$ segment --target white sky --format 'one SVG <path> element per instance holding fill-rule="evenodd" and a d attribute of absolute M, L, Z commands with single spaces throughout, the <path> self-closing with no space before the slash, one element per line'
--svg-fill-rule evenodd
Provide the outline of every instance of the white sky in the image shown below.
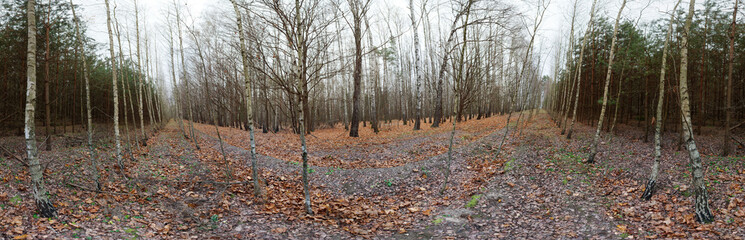
<path fill-rule="evenodd" d="M 552 0 L 546 13 L 545 18 L 539 30 L 535 45 L 537 47 L 536 52 L 540 52 L 544 63 L 543 70 L 543 75 L 552 75 L 557 42 L 561 40 L 566 47 L 567 42 L 566 37 L 569 31 L 571 16 L 571 7 L 574 0 Z M 164 31 L 163 23 L 165 19 L 167 9 L 172 8 L 172 0 L 139 0 L 141 21 L 146 22 L 149 38 L 156 38 L 160 47 L 159 53 L 160 62 L 159 67 L 162 75 L 170 68 L 167 61 L 168 52 L 165 47 L 166 42 L 159 32 Z M 82 19 L 88 22 L 88 34 L 103 46 L 107 46 L 108 40 L 106 22 L 105 6 L 102 0 L 74 0 L 75 3 L 83 7 L 79 14 Z M 628 2 L 622 17 L 629 19 L 636 19 L 642 16 L 642 22 L 657 19 L 663 16 L 663 12 L 667 12 L 675 5 L 674 0 L 634 0 Z M 198 21 L 204 12 L 231 6 L 228 0 L 181 0 L 188 7 L 190 14 Z M 117 4 L 117 17 L 122 27 L 129 27 L 134 34 L 134 0 L 112 0 L 111 5 Z M 373 0 L 372 14 L 387 14 L 388 9 L 392 9 L 399 14 L 408 14 L 408 0 Z M 584 31 L 584 27 L 589 19 L 590 0 L 579 0 L 577 23 L 575 34 Z M 598 5 L 599 14 L 614 19 L 622 0 L 599 0 Z M 508 2 L 518 5 L 520 10 L 526 18 L 530 27 L 536 10 L 536 0 L 518 0 Z M 98 54 L 103 55 L 109 52 L 100 48 Z M 680 7 L 687 8 L 689 1 L 684 1 Z M 414 0 L 417 7 L 421 4 L 421 0 Z M 141 32 L 145 28 L 141 23 Z M 384 16 L 377 16 L 378 20 Z M 446 29 L 450 26 L 441 26 Z M 122 30 L 122 35 L 127 31 Z"/>

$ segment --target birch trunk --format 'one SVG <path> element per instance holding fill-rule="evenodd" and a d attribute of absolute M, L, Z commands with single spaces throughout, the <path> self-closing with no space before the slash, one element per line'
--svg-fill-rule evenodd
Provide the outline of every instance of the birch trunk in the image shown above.
<path fill-rule="evenodd" d="M 416 103 L 415 114 L 414 130 L 420 130 L 422 111 L 422 93 L 421 80 L 422 82 L 420 71 L 419 41 L 416 21 L 414 13 L 414 7 L 413 0 L 409 0 L 410 16 L 413 31 L 414 43 L 414 59 L 415 57 L 414 66 L 415 76 L 416 80 L 415 99 Z"/>
<path fill-rule="evenodd" d="M 122 172 L 124 171 L 122 160 L 119 126 L 118 104 L 117 73 L 116 56 L 114 50 L 114 45 L 112 27 L 110 11 L 109 0 L 106 0 L 105 2 L 107 14 L 107 25 L 109 42 L 110 46 L 109 49 L 111 61 L 112 71 L 112 84 L 114 116 L 113 115 L 114 125 L 114 136 L 116 151 L 116 158 Z"/>
<path fill-rule="evenodd" d="M 242 20 L 242 16 L 239 10 L 236 0 L 230 0 L 234 8 L 237 20 L 237 25 L 240 44 L 240 48 L 243 65 L 245 87 L 245 91 L 247 115 L 247 122 L 250 138 L 250 144 L 251 150 L 250 152 L 252 175 L 254 187 L 254 193 L 256 197 L 260 197 L 263 191 L 259 184 L 259 179 L 257 166 L 256 147 L 254 134 L 252 101 L 251 82 L 248 73 L 249 69 L 247 48 L 245 42 L 244 30 Z M 265 124 L 265 130 L 266 128 L 267 124 Z"/>
<path fill-rule="evenodd" d="M 127 108 L 127 92 L 126 75 L 124 72 L 125 67 L 124 66 L 124 60 L 122 47 L 120 35 L 120 31 L 118 21 L 116 17 L 116 10 L 112 11 L 112 16 L 114 20 L 114 25 L 116 26 L 115 30 L 119 51 L 119 60 L 120 72 L 122 84 L 123 109 L 124 119 L 124 129 L 126 141 L 127 149 L 131 155 L 131 145 L 129 133 L 128 119 Z"/>
<path fill-rule="evenodd" d="M 372 96 L 370 97 L 371 101 L 371 123 L 374 133 L 379 133 L 378 112 L 377 113 L 378 107 L 377 101 L 379 94 L 379 70 L 377 58 L 377 54 L 374 52 L 372 52 L 368 60 L 372 63 L 369 63 L 369 67 L 371 67 L 373 72 L 369 78 L 372 82 L 373 92 Z M 372 32 L 370 30 L 369 21 L 369 17 L 365 14 L 365 24 L 368 31 L 368 45 L 371 51 L 375 50 L 373 44 Z"/>
<path fill-rule="evenodd" d="M 142 70 L 141 61 L 140 41 L 139 20 L 139 12 L 138 7 L 137 0 L 135 0 L 135 9 L 136 31 L 137 65 L 138 87 L 137 93 L 138 99 L 138 105 L 139 109 L 138 110 L 140 123 L 140 127 L 141 133 L 143 137 L 141 145 L 143 146 L 147 146 L 147 141 L 148 137 L 145 132 L 144 122 L 143 105 L 143 82 L 141 70 Z"/>
<path fill-rule="evenodd" d="M 608 95 L 612 72 L 613 63 L 615 55 L 615 48 L 617 40 L 619 21 L 620 23 L 621 14 L 625 6 L 627 1 L 624 0 L 621 7 L 618 12 L 615 22 L 613 36 L 611 44 L 610 53 L 604 88 L 603 102 L 596 130 L 591 147 L 591 152 L 588 157 L 587 163 L 593 163 L 596 155 L 598 151 L 598 144 L 600 140 L 600 133 L 603 126 L 606 109 L 607 109 Z"/>
<path fill-rule="evenodd" d="M 689 11 L 686 19 L 683 36 L 681 42 L 681 50 L 680 77 L 679 81 L 680 95 L 681 121 L 684 143 L 689 153 L 693 184 L 693 188 L 695 197 L 695 203 L 694 208 L 697 221 L 705 223 L 713 222 L 713 216 L 709 210 L 708 199 L 708 195 L 704 179 L 704 174 L 700 154 L 693 136 L 693 132 L 691 120 L 690 101 L 687 84 L 688 56 L 688 40 L 690 33 L 690 28 L 695 8 L 695 0 L 690 0 Z"/>
<path fill-rule="evenodd" d="M 663 50 L 662 60 L 660 74 L 659 88 L 658 103 L 657 101 L 654 144 L 654 160 L 650 177 L 647 183 L 646 188 L 642 196 L 642 199 L 647 200 L 651 199 L 651 198 L 654 193 L 659 171 L 659 166 L 661 155 L 661 127 L 663 120 L 663 112 L 665 89 L 666 61 L 670 41 L 672 34 L 675 13 L 681 1 L 682 0 L 678 0 L 671 14 L 669 22 Z"/>
<path fill-rule="evenodd" d="M 36 73 L 36 50 L 37 46 L 36 41 L 36 33 L 35 0 L 29 0 L 27 4 L 27 13 L 28 31 L 27 36 L 28 40 L 27 51 L 27 82 L 26 101 L 24 121 L 25 124 L 24 131 L 26 146 L 26 150 L 31 180 L 34 199 L 38 210 L 41 216 L 47 218 L 56 216 L 56 210 L 49 198 L 44 182 L 42 169 L 37 154 L 38 152 L 35 131 L 35 116 L 36 94 L 36 82 L 37 78 Z"/>

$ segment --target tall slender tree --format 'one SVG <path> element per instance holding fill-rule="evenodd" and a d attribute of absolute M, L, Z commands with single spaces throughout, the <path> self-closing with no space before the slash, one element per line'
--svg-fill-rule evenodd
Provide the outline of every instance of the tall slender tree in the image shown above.
<path fill-rule="evenodd" d="M 615 57 L 615 50 L 616 44 L 618 37 L 618 30 L 621 14 L 626 5 L 627 0 L 623 0 L 622 5 L 618 12 L 615 22 L 609 57 L 608 61 L 608 65 L 605 82 L 602 106 L 596 130 L 591 147 L 591 152 L 588 157 L 587 163 L 593 163 L 598 150 L 598 145 L 600 138 L 600 133 L 603 126 L 606 109 L 607 109 L 609 89 L 612 73 L 614 57 Z"/>
<path fill-rule="evenodd" d="M 37 155 L 38 151 L 37 147 L 35 129 L 36 82 L 37 78 L 36 73 L 36 54 L 37 50 L 36 37 L 36 33 L 35 0 L 28 0 L 27 5 L 27 20 L 28 26 L 27 43 L 27 72 L 26 103 L 24 120 L 25 124 L 24 131 L 25 137 L 27 158 L 29 167 L 29 172 L 31 179 L 33 195 L 38 211 L 42 217 L 52 217 L 56 216 L 56 209 L 49 199 L 48 193 L 45 186 L 40 162 Z"/>
<path fill-rule="evenodd" d="M 115 142 L 116 152 L 115 152 L 117 161 L 122 171 L 124 171 L 122 161 L 122 155 L 120 138 L 119 123 L 118 104 L 117 73 L 116 56 L 114 50 L 114 45 L 112 27 L 111 17 L 109 4 L 109 0 L 105 0 L 106 9 L 107 13 L 107 23 L 109 43 L 109 48 L 111 61 L 112 73 L 112 89 L 114 116 L 113 114 L 114 128 L 114 138 Z"/>
<path fill-rule="evenodd" d="M 421 85 L 422 79 L 420 71 L 420 50 L 417 23 L 414 13 L 414 7 L 413 0 L 409 0 L 410 18 L 412 26 L 414 43 L 414 72 L 416 80 L 415 99 L 415 120 L 413 130 L 420 130 L 421 121 L 422 113 L 422 91 L 423 89 Z"/>
<path fill-rule="evenodd" d="M 185 93 L 184 96 L 186 100 L 186 104 L 188 112 L 188 119 L 189 127 L 191 138 L 194 144 L 196 149 L 199 150 L 200 148 L 195 135 L 193 124 L 193 114 L 191 102 L 191 98 L 189 95 L 189 90 L 188 79 L 185 79 L 186 75 L 184 53 L 183 40 L 181 26 L 181 16 L 180 9 L 175 0 L 173 2 L 176 14 L 177 29 L 179 38 L 180 59 L 181 63 L 181 76 L 183 80 Z"/>
<path fill-rule="evenodd" d="M 75 24 L 75 32 L 77 40 L 79 50 L 81 54 L 82 66 L 82 71 L 85 84 L 86 100 L 86 117 L 87 123 L 86 127 L 87 135 L 87 146 L 91 162 L 93 176 L 97 191 L 101 189 L 99 178 L 97 163 L 97 160 L 95 156 L 93 145 L 93 130 L 91 112 L 90 94 L 89 79 L 87 65 L 87 60 L 85 56 L 85 50 L 82 37 L 80 33 L 79 26 L 79 20 L 76 15 L 75 8 L 72 0 L 70 0 L 70 3 Z"/>
<path fill-rule="evenodd" d="M 690 0 L 689 10 L 686 18 L 683 35 L 681 40 L 679 86 L 680 100 L 681 122 L 683 133 L 683 141 L 689 153 L 695 199 L 695 203 L 694 207 L 695 211 L 696 219 L 700 222 L 708 223 L 713 221 L 713 216 L 709 210 L 708 199 L 708 195 L 704 179 L 704 175 L 701 157 L 694 139 L 691 118 L 690 101 L 687 84 L 688 84 L 687 74 L 688 70 L 688 49 L 690 33 L 690 29 L 695 9 L 695 0 Z"/>
<path fill-rule="evenodd" d="M 595 9 L 597 1 L 598 0 L 594 0 L 591 8 L 590 17 L 586 31 L 586 33 L 584 36 L 581 47 L 579 60 L 577 63 L 576 77 L 577 89 L 576 93 L 574 97 L 574 103 L 572 117 L 572 121 L 569 128 L 567 135 L 567 139 L 571 139 L 572 135 L 573 127 L 576 121 L 577 115 L 576 117 L 579 100 L 579 94 L 581 90 L 581 81 L 582 65 L 585 49 L 594 23 Z"/>
<path fill-rule="evenodd" d="M 733 14 L 733 19 L 731 25 L 731 30 L 729 38 L 730 41 L 729 46 L 729 64 L 727 81 L 726 90 L 726 105 L 725 130 L 723 142 L 722 152 L 722 156 L 726 156 L 730 154 L 731 148 L 730 140 L 732 131 L 731 127 L 732 123 L 732 114 L 734 110 L 732 105 L 733 85 L 733 77 L 734 53 L 734 48 L 736 36 L 737 22 L 736 23 L 738 8 L 738 4 L 740 0 L 735 0 Z"/>
<path fill-rule="evenodd" d="M 262 192 L 259 182 L 258 175 L 256 152 L 256 147 L 254 134 L 253 115 L 253 104 L 251 86 L 251 81 L 249 77 L 249 64 L 247 48 L 245 42 L 244 29 L 241 12 L 239 10 L 236 0 L 231 0 L 236 16 L 238 32 L 240 44 L 240 49 L 243 66 L 243 74 L 245 86 L 245 97 L 247 116 L 247 122 L 250 139 L 250 154 L 252 174 L 254 189 L 254 193 L 258 198 Z M 266 124 L 264 128 L 266 128 Z"/>
<path fill-rule="evenodd" d="M 657 106 L 656 111 L 654 145 L 654 160 L 649 181 L 647 183 L 646 188 L 642 196 L 642 199 L 647 200 L 651 199 L 654 192 L 659 171 L 659 166 L 661 155 L 661 139 L 662 135 L 661 128 L 662 123 L 665 89 L 666 62 L 670 39 L 671 39 L 675 14 L 681 0 L 678 0 L 670 15 L 667 32 L 664 43 L 660 73 L 659 90 Z"/>
<path fill-rule="evenodd" d="M 352 15 L 353 34 L 355 43 L 355 55 L 353 77 L 353 95 L 352 99 L 353 103 L 349 137 L 359 137 L 359 126 L 361 110 L 361 102 L 362 67 L 362 32 L 361 28 L 362 20 L 367 11 L 370 0 L 347 0 L 349 4 Z"/>

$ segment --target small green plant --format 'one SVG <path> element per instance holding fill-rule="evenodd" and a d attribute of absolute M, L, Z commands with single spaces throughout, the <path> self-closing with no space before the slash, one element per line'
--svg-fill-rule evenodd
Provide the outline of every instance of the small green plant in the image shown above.
<path fill-rule="evenodd" d="M 393 184 L 392 180 L 388 179 L 390 180 L 385 180 L 384 183 L 386 185 L 389 187 L 391 187 Z"/>
<path fill-rule="evenodd" d="M 475 207 L 478 203 L 478 202 L 482 195 L 480 194 L 476 194 L 478 195 L 474 195 L 471 197 L 471 201 L 470 199 L 465 206 L 467 208 L 471 208 Z"/>
<path fill-rule="evenodd" d="M 9 201 L 11 204 L 16 205 L 20 204 L 22 201 L 22 200 L 20 195 L 15 195 L 15 196 L 10 198 Z"/>
<path fill-rule="evenodd" d="M 210 219 L 210 221 L 214 223 L 218 221 L 219 220 L 219 216 L 215 214 L 216 215 L 212 215 Z"/>
<path fill-rule="evenodd" d="M 621 233 L 619 237 L 622 239 L 625 239 L 629 237 L 630 235 L 627 233 Z"/>
<path fill-rule="evenodd" d="M 513 157 L 512 159 L 504 164 L 504 171 L 509 171 L 515 168 L 515 160 Z"/>
<path fill-rule="evenodd" d="M 439 224 L 443 222 L 445 220 L 442 218 L 437 218 L 432 221 L 434 224 Z"/>

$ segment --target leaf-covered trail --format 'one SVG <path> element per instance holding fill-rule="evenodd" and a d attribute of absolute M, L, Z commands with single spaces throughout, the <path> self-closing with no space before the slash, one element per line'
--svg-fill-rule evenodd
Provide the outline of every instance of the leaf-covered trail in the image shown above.
<path fill-rule="evenodd" d="M 633 236 L 637 238 L 743 238 L 745 232 L 741 228 L 745 214 L 744 196 L 745 166 L 741 158 L 722 158 L 704 155 L 712 207 L 718 217 L 713 224 L 703 225 L 693 222 L 688 182 L 687 154 L 665 147 L 659 191 L 651 202 L 638 201 L 651 163 L 651 146 L 638 140 L 641 134 L 621 126 L 621 134 L 602 143 L 597 164 L 582 164 L 593 129 L 579 124 L 574 140 L 566 140 L 544 112 L 524 126 L 520 136 L 512 129 L 501 157 L 494 158 L 507 116 L 468 121 L 459 127 L 459 146 L 455 149 L 450 188 L 442 196 L 438 193 L 443 181 L 443 165 L 446 155 L 441 152 L 422 152 L 407 160 L 361 165 L 353 156 L 362 160 L 384 156 L 392 157 L 419 147 L 415 142 L 434 147 L 441 146 L 447 130 L 442 128 L 401 135 L 387 131 L 404 131 L 396 128 L 385 129 L 378 137 L 338 140 L 339 146 L 327 142 L 324 135 L 340 130 L 319 130 L 313 143 L 320 144 L 314 149 L 340 160 L 347 168 L 322 163 L 326 159 L 316 154 L 310 175 L 314 216 L 307 215 L 303 212 L 299 165 L 293 157 L 283 158 L 284 154 L 299 154 L 291 147 L 293 134 L 257 134 L 260 139 L 285 145 L 263 145 L 265 152 L 277 151 L 276 156 L 259 155 L 259 173 L 267 192 L 267 199 L 256 199 L 252 194 L 248 155 L 244 148 L 226 145 L 227 162 L 223 162 L 216 139 L 199 131 L 197 139 L 202 149 L 195 150 L 190 140 L 184 139 L 174 121 L 150 138 L 147 147 L 133 149 L 133 159 L 126 155 L 124 178 L 113 159 L 111 140 L 104 134 L 97 135 L 96 155 L 101 163 L 103 193 L 91 192 L 89 161 L 83 146 L 61 147 L 44 154 L 48 167 L 45 175 L 61 217 L 52 220 L 36 218 L 27 186 L 29 180 L 24 167 L 4 157 L 0 190 L 1 235 L 10 238 L 24 234 L 32 238 L 58 237 L 69 238 L 90 236 L 97 239 L 148 238 L 246 238 L 280 239 L 353 238 L 406 239 L 449 238 L 619 238 Z M 248 132 L 223 128 L 229 143 L 240 143 Z M 716 151 L 706 142 L 715 136 L 701 135 L 705 154 Z M 389 149 L 386 154 L 373 149 Z M 673 135 L 665 142 L 674 142 Z"/>

